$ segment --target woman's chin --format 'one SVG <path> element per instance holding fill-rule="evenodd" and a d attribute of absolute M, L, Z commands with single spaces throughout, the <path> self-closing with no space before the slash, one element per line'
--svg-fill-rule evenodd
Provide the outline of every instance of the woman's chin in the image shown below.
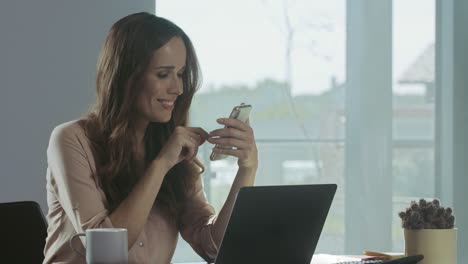
<path fill-rule="evenodd" d="M 156 116 L 158 117 L 153 117 L 151 118 L 151 122 L 156 123 L 166 123 L 170 121 L 171 120 L 171 116 Z"/>

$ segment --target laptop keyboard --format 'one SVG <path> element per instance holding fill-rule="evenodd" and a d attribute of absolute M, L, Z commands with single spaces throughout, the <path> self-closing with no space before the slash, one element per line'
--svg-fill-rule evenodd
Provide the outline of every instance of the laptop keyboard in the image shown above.
<path fill-rule="evenodd" d="M 348 261 L 336 263 L 337 264 L 376 264 L 384 262 L 383 260 L 362 260 L 360 261 Z"/>

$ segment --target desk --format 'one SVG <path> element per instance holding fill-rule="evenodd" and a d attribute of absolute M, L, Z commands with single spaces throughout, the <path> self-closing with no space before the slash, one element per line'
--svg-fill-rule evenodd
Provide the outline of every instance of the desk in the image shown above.
<path fill-rule="evenodd" d="M 349 256 L 332 255 L 326 254 L 315 254 L 312 259 L 311 264 L 334 264 L 339 262 L 348 261 L 353 261 L 360 260 L 360 258 Z M 185 262 L 183 263 L 172 263 L 175 264 L 208 264 L 205 262 Z"/>

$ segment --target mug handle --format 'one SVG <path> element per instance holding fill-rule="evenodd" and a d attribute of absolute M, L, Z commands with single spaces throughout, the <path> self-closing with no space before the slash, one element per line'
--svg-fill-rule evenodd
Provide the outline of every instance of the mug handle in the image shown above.
<path fill-rule="evenodd" d="M 83 257 L 85 257 L 85 255 L 77 250 L 78 249 L 74 248 L 73 244 L 73 240 L 79 236 L 85 236 L 85 233 L 78 233 L 74 235 L 73 235 L 71 239 L 69 241 L 69 245 L 73 251 L 74 251 L 78 254 Z"/>

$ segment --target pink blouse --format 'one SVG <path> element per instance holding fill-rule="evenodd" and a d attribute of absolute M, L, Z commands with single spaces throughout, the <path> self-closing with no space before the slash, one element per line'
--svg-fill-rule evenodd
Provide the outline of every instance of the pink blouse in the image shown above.
<path fill-rule="evenodd" d="M 47 194 L 48 210 L 47 219 L 49 224 L 45 250 L 45 258 L 44 263 L 85 263 L 85 259 L 76 254 L 69 246 L 69 240 L 75 234 L 91 228 L 113 227 L 108 211 L 105 207 L 106 199 L 104 192 L 99 186 L 99 180 L 96 174 L 96 167 L 88 139 L 78 121 L 72 121 L 55 127 L 52 133 L 47 151 L 48 164 L 47 175 Z M 179 229 L 174 220 L 168 217 L 158 208 L 157 204 L 153 206 L 145 226 L 135 243 L 129 251 L 129 263 L 170 263 L 175 250 L 179 231 L 183 237 L 201 257 L 208 261 L 212 261 L 216 256 L 218 249 L 211 235 L 211 228 L 216 217 L 213 207 L 208 203 L 203 191 L 201 176 L 194 191 L 180 215 Z M 76 241 L 77 246 L 81 253 L 85 250 L 82 244 Z"/>

